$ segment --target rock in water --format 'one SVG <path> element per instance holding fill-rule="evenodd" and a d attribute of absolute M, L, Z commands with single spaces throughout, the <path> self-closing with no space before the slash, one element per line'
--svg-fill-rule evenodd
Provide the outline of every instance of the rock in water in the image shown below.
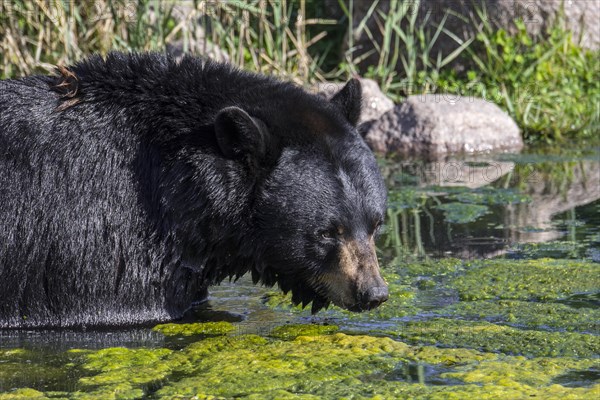
<path fill-rule="evenodd" d="M 381 153 L 415 154 L 431 156 L 449 153 L 460 152 L 472 153 L 477 152 L 506 151 L 519 151 L 523 146 L 523 141 L 516 123 L 496 105 L 483 99 L 446 94 L 412 95 L 405 101 L 386 113 L 369 127 L 366 137 L 367 142 L 374 151 Z"/>

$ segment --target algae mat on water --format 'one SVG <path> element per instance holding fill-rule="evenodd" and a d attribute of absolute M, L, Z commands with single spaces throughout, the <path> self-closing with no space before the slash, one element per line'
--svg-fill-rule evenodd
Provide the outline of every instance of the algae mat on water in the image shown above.
<path fill-rule="evenodd" d="M 577 293 L 600 292 L 600 264 L 591 262 L 571 260 L 549 259 L 525 260 L 513 260 L 499 259 L 495 260 L 477 261 L 470 263 L 467 273 L 457 278 L 452 284 L 459 292 L 461 299 L 466 300 L 497 299 L 542 300 L 558 300 Z"/>
<path fill-rule="evenodd" d="M 316 317 L 311 324 L 278 326 L 265 336 L 252 335 L 242 326 L 225 322 L 158 325 L 154 330 L 166 336 L 164 348 L 107 348 L 99 350 L 72 350 L 60 355 L 64 368 L 54 365 L 50 368 L 36 357 L 33 349 L 0 350 L 0 400 L 47 399 L 195 399 L 212 398 L 271 399 L 390 399 L 405 398 L 428 399 L 530 399 L 583 399 L 600 398 L 600 338 L 598 327 L 600 316 L 595 300 L 600 287 L 600 264 L 573 260 L 513 260 L 503 259 L 468 261 L 447 259 L 416 263 L 387 264 L 382 270 L 392 289 L 390 301 L 375 311 L 359 315 L 333 309 Z M 305 318 L 299 309 L 282 307 L 290 300 L 272 296 L 268 302 L 281 322 Z M 23 384 L 27 379 L 13 379 L 19 373 L 39 377 L 45 381 L 74 380 L 66 389 L 54 390 Z M 432 292 L 454 293 L 454 301 L 423 309 L 419 300 L 423 293 Z"/>
<path fill-rule="evenodd" d="M 364 399 L 421 398 L 425 399 L 504 398 L 593 398 L 599 393 L 600 385 L 591 383 L 575 389 L 557 384 L 564 375 L 600 369 L 600 360 L 565 358 L 525 358 L 465 349 L 446 349 L 429 346 L 413 346 L 387 338 L 361 335 L 353 336 L 341 333 L 321 334 L 335 329 L 331 327 L 319 328 L 284 326 L 273 336 L 294 338 L 287 340 L 260 337 L 256 335 L 216 336 L 201 339 L 179 350 L 110 348 L 97 351 L 76 350 L 67 352 L 77 360 L 83 355 L 83 362 L 78 367 L 87 372 L 78 382 L 78 390 L 73 392 L 40 392 L 26 387 L 0 395 L 1 400 L 16 399 L 194 399 L 217 398 L 273 399 L 299 399 L 340 398 Z M 4 353 L 3 358 L 7 359 L 18 354 Z"/>

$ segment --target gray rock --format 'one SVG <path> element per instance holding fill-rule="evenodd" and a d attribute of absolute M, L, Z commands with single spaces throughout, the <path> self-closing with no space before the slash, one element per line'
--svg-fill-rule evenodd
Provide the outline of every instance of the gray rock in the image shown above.
<path fill-rule="evenodd" d="M 360 78 L 359 81 L 360 81 L 363 94 L 363 102 L 360 123 L 375 120 L 394 108 L 394 104 L 392 100 L 387 97 L 381 90 L 376 82 L 370 79 Z M 315 86 L 314 90 L 329 99 L 335 95 L 344 85 L 346 83 L 337 83 L 325 82 L 323 83 L 319 83 Z"/>
<path fill-rule="evenodd" d="M 496 105 L 479 98 L 465 97 L 454 95 L 435 94 L 410 96 L 407 100 L 372 123 L 366 135 L 366 141 L 374 151 L 381 153 L 417 154 L 428 156 L 434 156 L 449 153 L 471 153 L 501 151 L 519 151 L 523 146 L 523 141 L 516 123 Z"/>

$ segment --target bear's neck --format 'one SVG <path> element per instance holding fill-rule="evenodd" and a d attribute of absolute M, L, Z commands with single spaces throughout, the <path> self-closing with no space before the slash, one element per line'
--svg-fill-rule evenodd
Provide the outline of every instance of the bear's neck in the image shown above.
<path fill-rule="evenodd" d="M 161 236 L 169 240 L 180 256 L 181 262 L 201 275 L 206 282 L 217 283 L 229 277 L 242 275 L 251 268 L 256 253 L 252 249 L 255 236 L 252 197 L 256 184 L 243 167 L 218 155 L 197 149 L 195 154 L 188 154 L 182 158 L 162 160 L 160 167 L 160 177 L 158 191 L 161 197 L 156 204 Z"/>

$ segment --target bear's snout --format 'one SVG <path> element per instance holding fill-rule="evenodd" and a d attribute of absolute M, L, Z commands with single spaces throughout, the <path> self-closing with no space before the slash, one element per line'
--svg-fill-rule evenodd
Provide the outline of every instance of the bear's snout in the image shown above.
<path fill-rule="evenodd" d="M 369 310 L 377 307 L 388 299 L 388 286 L 377 286 L 371 288 L 366 291 L 363 295 L 362 301 L 360 305 L 363 310 Z"/>
<path fill-rule="evenodd" d="M 341 245 L 339 252 L 339 265 L 336 271 L 326 274 L 323 278 L 330 290 L 327 297 L 335 304 L 354 312 L 360 312 L 376 308 L 388 299 L 388 287 L 380 274 L 378 261 L 376 256 L 373 238 L 365 240 L 351 240 Z"/>

